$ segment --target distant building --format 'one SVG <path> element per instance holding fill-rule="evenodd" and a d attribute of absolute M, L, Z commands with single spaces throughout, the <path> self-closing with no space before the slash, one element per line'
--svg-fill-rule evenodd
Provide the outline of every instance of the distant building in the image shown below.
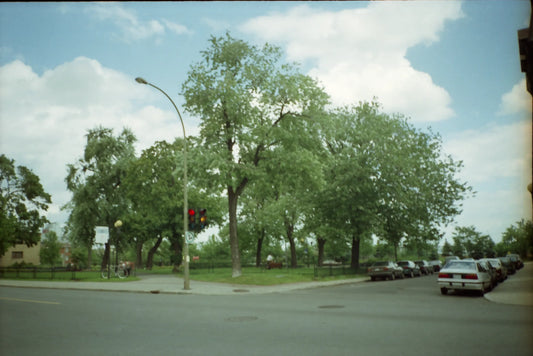
<path fill-rule="evenodd" d="M 7 267 L 12 265 L 16 263 L 24 263 L 36 265 L 40 265 L 40 248 L 41 246 L 39 242 L 37 245 L 30 247 L 24 244 L 17 244 L 13 247 L 10 247 L 4 255 L 0 257 L 0 267 Z"/>
<path fill-rule="evenodd" d="M 41 243 L 39 242 L 38 244 L 30 247 L 24 244 L 17 244 L 14 246 L 9 248 L 5 254 L 0 257 L 0 267 L 8 267 L 18 263 L 23 263 L 35 265 L 40 265 L 40 257 Z M 56 233 L 62 246 L 60 250 L 62 265 L 65 266 L 72 263 L 71 257 L 72 249 L 70 243 L 65 241 L 60 224 L 52 223 L 44 227 L 41 233 L 41 241 L 50 230 Z"/>

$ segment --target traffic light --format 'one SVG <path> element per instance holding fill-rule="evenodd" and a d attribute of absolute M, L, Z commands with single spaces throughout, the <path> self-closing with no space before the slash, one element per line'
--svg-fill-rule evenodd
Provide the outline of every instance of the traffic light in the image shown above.
<path fill-rule="evenodd" d="M 200 222 L 199 226 L 200 230 L 202 230 L 207 226 L 207 222 L 206 209 L 201 209 L 199 213 L 200 217 Z"/>
<path fill-rule="evenodd" d="M 189 224 L 188 225 L 189 231 L 194 231 L 196 227 L 196 211 L 193 209 L 188 209 L 189 220 Z"/>

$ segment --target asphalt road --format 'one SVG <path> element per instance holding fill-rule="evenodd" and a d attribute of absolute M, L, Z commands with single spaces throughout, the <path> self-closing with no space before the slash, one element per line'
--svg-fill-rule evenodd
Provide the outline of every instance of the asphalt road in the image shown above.
<path fill-rule="evenodd" d="M 533 307 L 493 303 L 475 294 L 440 295 L 435 275 L 412 279 L 370 282 L 330 287 L 300 290 L 284 293 L 255 295 L 243 294 L 224 296 L 150 294 L 1 287 L 0 292 L 0 354 L 5 355 L 288 355 L 515 355 L 531 355 L 533 348 Z"/>

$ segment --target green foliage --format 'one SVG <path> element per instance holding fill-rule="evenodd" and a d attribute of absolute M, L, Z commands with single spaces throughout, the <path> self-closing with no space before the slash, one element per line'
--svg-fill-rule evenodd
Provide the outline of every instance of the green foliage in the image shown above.
<path fill-rule="evenodd" d="M 507 228 L 502 237 L 502 242 L 498 244 L 498 249 L 499 255 L 505 255 L 509 253 L 517 253 L 523 258 L 527 258 L 528 254 L 533 256 L 533 222 L 530 220 L 526 220 L 522 219 L 514 224 Z"/>
<path fill-rule="evenodd" d="M 56 265 L 61 264 L 60 252 L 62 244 L 58 239 L 57 235 L 54 231 L 50 231 L 45 234 L 45 238 L 41 241 L 40 258 L 41 264 L 52 266 Z"/>
<path fill-rule="evenodd" d="M 468 227 L 456 227 L 456 228 L 453 234 L 454 245 L 453 250 L 454 254 L 460 257 L 471 257 L 477 259 L 487 257 L 495 257 L 495 243 L 488 235 L 484 235 L 476 230 L 474 226 Z"/>
<path fill-rule="evenodd" d="M 182 91 L 186 101 L 185 108 L 191 113 L 200 117 L 202 121 L 198 146 L 203 148 L 203 161 L 197 161 L 197 168 L 203 172 L 203 181 L 206 187 L 221 191 L 226 190 L 228 198 L 229 238 L 232 256 L 234 277 L 241 274 L 239 243 L 237 229 L 237 212 L 238 200 L 249 182 L 265 176 L 265 165 L 259 164 L 273 155 L 269 155 L 274 150 L 304 135 L 293 136 L 301 119 L 314 117 L 314 112 L 319 111 L 327 101 L 327 96 L 314 80 L 299 73 L 297 66 L 283 63 L 281 50 L 268 44 L 260 48 L 246 43 L 227 34 L 222 37 L 211 37 L 210 47 L 202 53 L 203 60 L 192 66 Z M 279 169 L 285 171 L 292 168 L 291 161 L 287 160 Z"/>
<path fill-rule="evenodd" d="M 123 217 L 128 212 L 128 204 L 121 185 L 126 174 L 127 168 L 134 156 L 134 143 L 136 139 L 130 130 L 124 129 L 120 135 L 114 136 L 113 129 L 98 127 L 88 131 L 86 144 L 83 157 L 73 164 L 68 164 L 68 174 L 65 180 L 68 188 L 73 194 L 71 202 L 64 207 L 71 211 L 68 222 L 68 234 L 71 241 L 84 245 L 88 250 L 89 266 L 91 262 L 91 253 L 95 235 L 95 226 L 108 226 L 111 232 L 110 237 L 113 244 L 120 244 L 118 240 L 119 236 L 114 230 L 114 222 Z"/>
<path fill-rule="evenodd" d="M 39 177 L 26 167 L 22 166 L 15 167 L 14 160 L 8 159 L 3 153 L 0 157 L 0 256 L 4 255 L 8 248 L 18 243 L 23 243 L 30 247 L 40 242 L 40 230 L 48 220 L 41 213 L 47 210 L 48 206 L 51 202 L 51 198 L 49 194 L 45 192 L 40 182 Z"/>

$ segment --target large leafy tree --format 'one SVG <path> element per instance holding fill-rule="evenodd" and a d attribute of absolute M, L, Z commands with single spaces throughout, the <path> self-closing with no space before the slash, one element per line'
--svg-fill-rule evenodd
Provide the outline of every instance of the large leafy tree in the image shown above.
<path fill-rule="evenodd" d="M 127 197 L 130 202 L 130 212 L 124 224 L 130 228 L 135 240 L 136 258 L 136 265 L 141 267 L 143 244 L 151 243 L 146 262 L 146 268 L 151 269 L 153 262 L 153 256 L 166 236 L 172 241 L 176 240 L 175 246 L 179 248 L 178 252 L 181 256 L 181 244 L 183 240 L 183 182 L 178 168 L 184 166 L 177 160 L 182 160 L 181 152 L 183 145 L 183 140 L 177 140 L 173 145 L 166 142 L 158 142 L 142 152 L 141 156 L 130 164 L 123 184 Z"/>
<path fill-rule="evenodd" d="M 533 221 L 523 219 L 507 228 L 502 237 L 502 241 L 499 247 L 503 254 L 511 252 L 520 254 L 525 259 L 529 254 L 533 254 Z"/>
<path fill-rule="evenodd" d="M 423 132 L 415 128 L 404 118 L 400 116 L 382 116 L 385 121 L 387 129 L 381 141 L 382 148 L 377 177 L 377 183 L 380 203 L 378 209 L 382 233 L 382 237 L 395 248 L 395 256 L 397 256 L 397 247 L 402 239 L 412 240 L 417 239 L 428 241 L 440 239 L 439 228 L 448 224 L 461 212 L 461 202 L 471 191 L 471 187 L 466 183 L 459 180 L 456 176 L 462 167 L 462 162 L 454 161 L 451 157 L 444 154 L 440 137 L 430 131 Z"/>
<path fill-rule="evenodd" d="M 226 192 L 228 201 L 229 235 L 232 263 L 232 276 L 237 277 L 242 275 L 237 227 L 237 211 L 239 199 L 250 181 L 261 177 L 264 168 L 261 164 L 267 153 L 288 137 L 284 135 L 284 123 L 309 118 L 327 102 L 327 96 L 314 80 L 307 76 L 301 74 L 296 66 L 282 63 L 282 54 L 279 48 L 268 45 L 261 47 L 252 46 L 227 34 L 221 37 L 211 37 L 210 47 L 202 53 L 203 60 L 191 67 L 188 77 L 183 86 L 183 94 L 186 100 L 185 109 L 202 119 L 199 146 L 205 148 L 203 166 L 205 170 L 206 185 Z"/>
<path fill-rule="evenodd" d="M 458 256 L 464 257 L 464 255 L 478 259 L 485 257 L 494 257 L 495 244 L 488 234 L 486 235 L 476 230 L 475 226 L 463 227 L 457 226 L 453 234 L 454 246 L 456 252 L 464 252 Z"/>
<path fill-rule="evenodd" d="M 175 143 L 158 142 L 142 152 L 141 156 L 130 164 L 123 184 L 130 206 L 130 211 L 124 224 L 130 227 L 132 234 L 135 238 L 137 265 L 142 265 L 142 253 L 143 245 L 150 245 L 145 266 L 151 270 L 153 263 L 153 257 L 162 243 L 164 238 L 168 238 L 172 252 L 172 258 L 176 267 L 182 262 L 183 227 L 183 143 L 183 139 L 176 139 Z M 220 198 L 211 196 L 203 189 L 198 189 L 195 177 L 201 173 L 196 171 L 194 162 L 197 155 L 194 146 L 188 145 L 190 151 L 189 158 L 192 168 L 189 172 L 188 186 L 189 208 L 202 209 L 207 209 L 209 217 L 209 223 L 214 226 L 221 218 L 220 210 L 218 206 Z"/>
<path fill-rule="evenodd" d="M 41 244 L 40 257 L 41 262 L 51 266 L 61 263 L 61 259 L 60 252 L 62 245 L 58 238 L 57 234 L 53 231 L 46 232 L 46 234 Z"/>
<path fill-rule="evenodd" d="M 329 238 L 342 239 L 351 244 L 351 266 L 357 269 L 359 262 L 359 250 L 362 239 L 370 237 L 376 223 L 377 210 L 379 199 L 377 181 L 379 174 L 380 159 L 383 158 L 381 141 L 387 128 L 382 116 L 378 115 L 375 105 L 365 103 L 358 106 L 340 108 L 331 113 L 331 120 L 326 137 L 327 157 L 325 167 L 326 184 L 318 195 L 319 206 L 318 210 L 323 221 L 327 222 L 333 234 Z M 328 238 L 323 236 L 318 242 L 319 249 L 323 247 Z"/>
<path fill-rule="evenodd" d="M 8 248 L 18 243 L 23 243 L 28 246 L 32 246 L 38 243 L 41 237 L 40 230 L 47 221 L 46 217 L 41 214 L 46 211 L 51 201 L 51 196 L 45 192 L 41 184 L 38 176 L 25 166 L 15 166 L 14 160 L 7 158 L 3 153 L 0 157 L 0 256 L 4 255 Z"/>
<path fill-rule="evenodd" d="M 120 187 L 126 174 L 128 165 L 135 157 L 133 144 L 137 140 L 130 130 L 124 129 L 119 135 L 115 136 L 112 129 L 98 127 L 88 131 L 86 144 L 83 157 L 73 164 L 68 164 L 68 174 L 65 180 L 68 188 L 73 194 L 71 201 L 66 207 L 71 210 L 68 223 L 69 227 L 69 234 L 71 239 L 87 247 L 89 264 L 91 265 L 91 253 L 95 235 L 94 229 L 97 225 L 109 227 L 110 231 L 111 242 L 116 246 L 120 246 L 119 239 L 124 239 L 124 234 L 119 234 L 114 227 L 114 222 L 124 217 L 129 211 L 124 189 Z M 109 250 L 106 249 L 105 257 L 109 257 Z M 110 262 L 104 258 L 103 264 Z"/>
<path fill-rule="evenodd" d="M 450 221 L 460 210 L 459 203 L 469 189 L 467 185 L 458 181 L 455 175 L 462 165 L 442 154 L 439 136 L 417 130 L 401 116 L 383 114 L 378 103 L 360 103 L 359 105 L 340 108 L 333 111 L 325 139 L 328 154 L 324 168 L 327 183 L 317 195 L 318 205 L 316 209 L 322 226 L 330 229 L 329 239 L 345 239 L 352 244 L 351 265 L 358 268 L 360 243 L 376 234 L 394 247 L 395 255 L 400 241 L 404 238 L 426 241 L 440 239 L 437 227 Z M 319 249 L 328 239 L 327 234 L 318 240 Z"/>

